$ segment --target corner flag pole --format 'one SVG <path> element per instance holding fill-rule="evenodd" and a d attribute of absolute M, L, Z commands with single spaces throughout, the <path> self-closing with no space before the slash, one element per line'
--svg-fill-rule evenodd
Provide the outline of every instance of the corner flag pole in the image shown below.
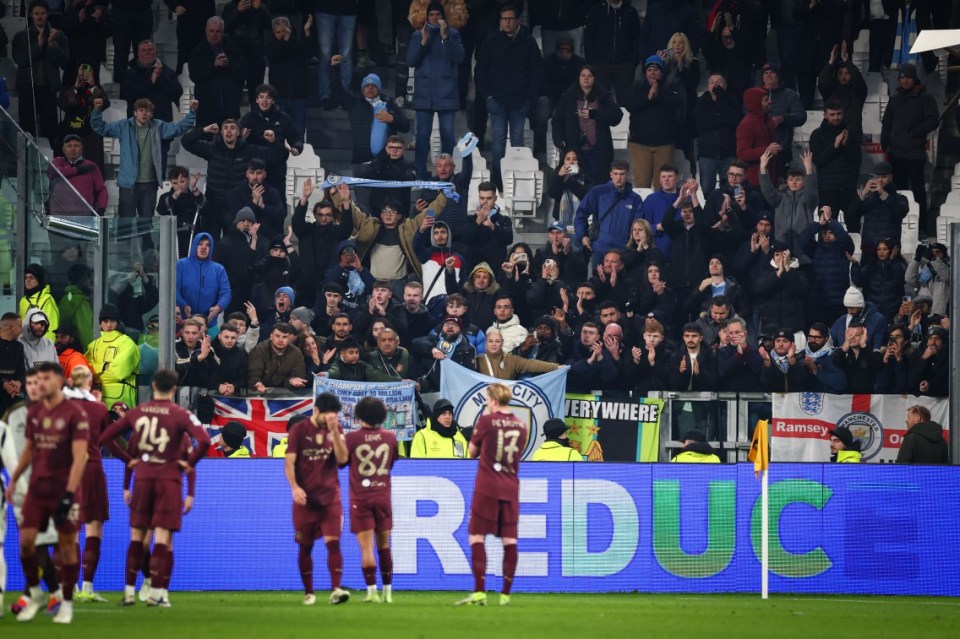
<path fill-rule="evenodd" d="M 759 420 L 755 428 L 748 459 L 754 463 L 755 473 L 761 480 L 761 594 L 763 600 L 768 599 L 769 593 L 769 487 L 768 483 L 769 461 L 769 422 L 765 420 Z"/>
<path fill-rule="evenodd" d="M 761 505 L 762 511 L 761 538 L 762 543 L 761 560 L 761 595 L 764 600 L 768 599 L 769 593 L 769 516 L 768 469 L 761 470 L 762 476 Z"/>

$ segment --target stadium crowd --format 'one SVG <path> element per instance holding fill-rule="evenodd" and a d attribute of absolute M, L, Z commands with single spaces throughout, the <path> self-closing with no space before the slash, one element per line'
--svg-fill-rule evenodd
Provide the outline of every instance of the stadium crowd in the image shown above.
<path fill-rule="evenodd" d="M 950 258 L 942 243 L 921 243 L 913 254 L 900 253 L 908 188 L 919 206 L 921 239 L 932 228 L 923 176 L 926 135 L 938 128 L 938 105 L 922 84 L 937 59 L 910 60 L 898 46 L 903 16 L 916 28 L 944 23 L 935 3 L 868 3 L 835 0 L 719 2 L 703 10 L 684 0 L 651 1 L 643 19 L 630 1 L 392 1 L 397 96 L 386 96 L 380 75 L 368 73 L 356 84 L 353 69 L 386 62 L 372 0 L 231 1 L 215 16 L 213 1 L 164 0 L 177 19 L 177 69 L 157 56 L 149 0 L 53 2 L 34 0 L 12 46 L 22 128 L 47 137 L 58 154 L 52 165 L 99 214 L 107 208 L 102 138 L 115 138 L 120 148 L 118 217 L 176 216 L 178 228 L 176 368 L 180 384 L 227 396 L 308 389 L 314 374 L 355 381 L 411 379 L 422 392 L 439 391 L 439 360 L 449 359 L 502 380 L 568 367 L 568 391 L 734 391 L 947 394 Z M 138 380 L 149 380 L 157 365 L 159 260 L 151 241 L 134 248 L 126 272 L 112 276 L 94 340 L 92 268 L 79 245 L 59 240 L 52 263 L 28 266 L 19 307 L 0 318 L 1 410 L 23 399 L 23 372 L 42 361 L 89 365 L 107 406 L 135 406 Z M 306 104 L 318 98 L 323 109 L 344 109 L 350 117 L 355 177 L 412 182 L 410 188 L 303 184 L 300 194 L 286 192 L 287 161 L 303 152 Z M 516 242 L 499 169 L 507 141 L 520 146 L 528 117 L 534 130 L 534 153 L 545 156 L 548 123 L 561 160 L 546 178 L 554 217 L 536 243 Z M 886 69 L 898 86 L 883 115 L 881 144 L 888 157 L 865 178 L 860 173 L 866 84 L 850 53 L 861 28 L 870 28 L 870 73 Z M 467 208 L 473 161 L 455 142 L 454 120 L 462 108 L 492 165 L 492 179 L 478 184 L 480 206 Z M 130 118 L 105 120 L 109 100 L 100 69 L 111 36 L 115 53 L 112 75 Z M 183 149 L 207 161 L 205 189 L 187 167 L 166 164 L 170 141 L 181 136 Z M 820 92 L 824 121 L 801 150 L 792 140 Z M 610 130 L 623 119 L 622 106 L 630 114 L 629 161 L 615 157 Z M 186 65 L 195 87 L 188 111 L 174 117 L 183 89 L 177 75 Z M 427 169 L 433 114 L 439 115 L 442 152 Z M 764 45 L 768 20 L 777 31 L 777 57 L 769 60 Z M 307 94 L 308 59 L 317 57 L 318 95 Z M 697 180 L 674 166 L 674 151 L 683 151 Z M 404 159 L 411 127 L 415 130 L 415 162 Z M 408 68 L 416 69 L 412 94 L 405 95 Z M 465 153 L 459 173 L 452 155 Z"/>

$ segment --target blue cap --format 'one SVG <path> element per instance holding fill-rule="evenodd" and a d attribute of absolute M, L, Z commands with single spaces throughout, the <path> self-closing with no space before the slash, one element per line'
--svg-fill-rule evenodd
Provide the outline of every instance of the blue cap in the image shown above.
<path fill-rule="evenodd" d="M 372 84 L 377 87 L 378 90 L 382 91 L 382 85 L 380 77 L 376 73 L 371 73 L 364 77 L 361 83 L 361 91 L 366 85 Z"/>
<path fill-rule="evenodd" d="M 652 55 L 645 59 L 644 66 L 645 71 L 649 66 L 654 65 L 663 70 L 664 66 L 664 61 L 660 56 L 656 55 Z"/>

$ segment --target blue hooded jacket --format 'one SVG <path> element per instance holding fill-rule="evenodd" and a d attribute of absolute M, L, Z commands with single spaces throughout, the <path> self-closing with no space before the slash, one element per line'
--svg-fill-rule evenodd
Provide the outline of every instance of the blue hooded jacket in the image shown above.
<path fill-rule="evenodd" d="M 212 260 L 214 241 L 209 233 L 201 232 L 195 236 L 190 248 L 189 256 L 178 260 L 176 270 L 176 301 L 182 315 L 186 318 L 185 309 L 188 305 L 193 313 L 207 314 L 210 308 L 216 305 L 225 310 L 231 300 L 231 291 L 226 271 L 222 265 Z M 210 241 L 210 252 L 207 258 L 202 260 L 197 257 L 197 246 L 202 239 Z"/>

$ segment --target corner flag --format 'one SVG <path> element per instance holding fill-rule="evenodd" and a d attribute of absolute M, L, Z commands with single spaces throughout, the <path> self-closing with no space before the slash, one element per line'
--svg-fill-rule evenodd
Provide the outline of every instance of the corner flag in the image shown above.
<path fill-rule="evenodd" d="M 754 432 L 750 450 L 748 454 L 748 460 L 754 462 L 755 474 L 759 477 L 759 472 L 768 470 L 769 466 L 769 424 L 767 420 L 759 420 L 757 424 Z"/>

